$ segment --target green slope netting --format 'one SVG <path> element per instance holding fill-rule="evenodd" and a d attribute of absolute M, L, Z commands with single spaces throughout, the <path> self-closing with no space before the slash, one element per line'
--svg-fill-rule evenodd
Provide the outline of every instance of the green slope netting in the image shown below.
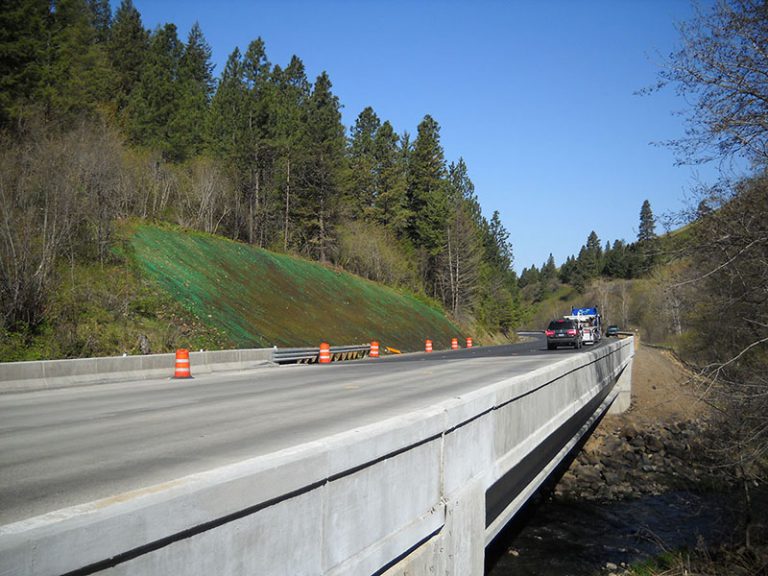
<path fill-rule="evenodd" d="M 130 238 L 133 255 L 141 269 L 203 322 L 226 332 L 239 347 L 289 346 L 317 346 L 322 340 L 334 345 L 367 343 L 373 340 L 404 351 L 422 350 L 426 338 L 432 339 L 436 349 L 449 348 L 451 337 L 461 337 L 458 328 L 437 311 L 415 299 L 349 274 L 332 270 L 320 265 L 285 255 L 280 255 L 206 235 L 141 225 Z"/>

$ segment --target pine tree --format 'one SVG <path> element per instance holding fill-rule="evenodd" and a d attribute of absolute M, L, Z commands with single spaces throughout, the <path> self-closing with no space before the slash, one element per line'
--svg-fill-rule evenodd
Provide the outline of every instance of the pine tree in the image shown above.
<path fill-rule="evenodd" d="M 112 72 L 108 59 L 105 45 L 99 42 L 99 34 L 94 25 L 94 15 L 85 0 L 59 0 L 52 15 L 51 22 L 48 62 L 46 66 L 44 100 L 48 115 L 76 118 L 83 113 L 95 113 L 98 107 L 111 97 L 110 90 L 114 83 Z"/>
<path fill-rule="evenodd" d="M 519 279 L 519 284 L 520 288 L 523 288 L 537 284 L 540 280 L 540 273 L 538 269 L 534 264 L 529 268 L 524 268 Z"/>
<path fill-rule="evenodd" d="M 111 8 L 108 0 L 87 0 L 87 4 L 91 14 L 91 21 L 97 37 L 97 42 L 104 43 L 108 41 L 112 18 Z"/>
<path fill-rule="evenodd" d="M 408 208 L 406 192 L 407 186 L 407 172 L 405 157 L 399 146 L 399 139 L 390 122 L 386 120 L 377 131 L 373 145 L 375 202 L 371 212 L 372 218 L 387 227 L 399 238 L 405 237 L 410 215 Z"/>
<path fill-rule="evenodd" d="M 646 198 L 641 207 L 637 244 L 637 253 L 639 270 L 637 271 L 639 275 L 645 274 L 652 269 L 658 260 L 658 250 L 659 252 L 658 238 L 655 231 L 655 219 L 649 202 Z"/>
<path fill-rule="evenodd" d="M 448 173 L 447 194 L 449 216 L 446 223 L 446 243 L 439 257 L 437 274 L 444 302 L 457 318 L 461 312 L 471 311 L 476 307 L 478 294 L 480 287 L 481 263 L 483 256 L 483 241 L 480 225 L 480 208 L 475 195 L 474 186 L 468 175 L 468 170 L 463 158 L 450 165 Z"/>
<path fill-rule="evenodd" d="M 627 246 L 622 240 L 616 240 L 611 248 L 606 251 L 605 255 L 604 274 L 612 278 L 628 278 L 630 271 Z"/>
<path fill-rule="evenodd" d="M 139 82 L 147 56 L 149 45 L 149 34 L 143 27 L 140 14 L 133 4 L 131 0 L 123 0 L 115 14 L 109 34 L 107 45 L 107 50 L 112 67 L 115 72 L 115 93 L 113 97 L 118 115 L 124 127 L 126 119 L 122 114 L 134 89 Z"/>
<path fill-rule="evenodd" d="M 583 251 L 579 255 L 578 262 L 583 274 L 585 280 L 598 277 L 602 269 L 602 249 L 600 240 L 594 229 L 589 235 Z"/>
<path fill-rule="evenodd" d="M 590 278 L 588 265 L 593 259 L 586 247 L 583 245 L 576 259 L 576 263 L 571 274 L 571 283 L 579 294 L 583 294 L 586 288 L 587 282 Z"/>
<path fill-rule="evenodd" d="M 561 266 L 559 272 L 559 279 L 561 283 L 568 284 L 572 284 L 576 268 L 578 265 L 574 256 L 569 256 L 566 260 Z"/>
<path fill-rule="evenodd" d="M 371 219 L 375 208 L 377 192 L 376 185 L 376 167 L 375 148 L 376 136 L 381 124 L 380 120 L 372 108 L 368 106 L 359 114 L 351 131 L 349 145 L 350 167 L 350 183 L 349 214 L 352 219 L 361 218 Z"/>
<path fill-rule="evenodd" d="M 235 177 L 239 196 L 238 209 L 234 217 L 236 223 L 232 235 L 236 238 L 244 238 L 253 244 L 256 240 L 256 182 L 258 161 L 254 157 L 254 145 L 263 139 L 257 128 L 253 126 L 255 115 L 255 105 L 252 92 L 253 72 L 253 59 L 250 64 L 252 70 L 246 74 L 246 64 L 239 50 L 235 48 L 228 58 L 210 107 L 208 126 L 208 140 L 211 151 L 229 165 Z M 249 58 L 254 59 L 254 49 Z"/>
<path fill-rule="evenodd" d="M 489 263 L 496 271 L 505 273 L 511 270 L 513 262 L 513 254 L 512 247 L 509 241 L 510 234 L 506 229 L 501 221 L 500 213 L 495 210 L 487 227 L 488 231 L 486 235 L 486 250 L 485 261 Z"/>
<path fill-rule="evenodd" d="M 243 76 L 247 93 L 245 104 L 245 123 L 242 127 L 243 133 L 243 148 L 239 151 L 241 160 L 239 164 L 241 173 L 241 179 L 247 213 L 246 229 L 248 242 L 264 246 L 267 241 L 268 191 L 273 172 L 276 126 L 276 90 L 272 73 L 272 66 L 268 59 L 264 42 L 260 37 L 249 44 L 242 62 Z"/>
<path fill-rule="evenodd" d="M 126 111 L 129 135 L 134 143 L 161 151 L 166 159 L 177 161 L 183 159 L 184 153 L 182 138 L 174 123 L 175 116 L 181 105 L 181 87 L 178 81 L 180 64 L 184 48 L 178 37 L 176 26 L 172 23 L 154 31 L 150 39 L 150 45 L 145 65 L 138 83 L 132 92 Z"/>
<path fill-rule="evenodd" d="M 555 291 L 557 287 L 557 279 L 558 281 L 557 269 L 553 255 L 551 252 L 548 258 L 541 268 L 541 278 L 542 290 L 544 294 L 549 294 Z"/>
<path fill-rule="evenodd" d="M 239 49 L 235 48 L 233 52 L 229 55 L 211 103 L 211 108 L 206 128 L 208 144 L 211 151 L 219 158 L 231 160 L 242 146 L 242 127 L 247 125 L 246 104 L 247 93 L 242 66 L 242 57 Z"/>
<path fill-rule="evenodd" d="M 276 87 L 275 102 L 275 131 L 273 142 L 278 155 L 276 168 L 275 183 L 281 197 L 282 229 L 282 248 L 287 251 L 290 245 L 294 245 L 293 238 L 295 225 L 293 211 L 299 191 L 303 188 L 299 184 L 305 181 L 305 166 L 309 164 L 307 148 L 307 106 L 311 88 L 306 76 L 304 64 L 297 56 L 293 56 L 289 64 L 284 70 L 276 66 L 273 70 L 273 81 Z"/>
<path fill-rule="evenodd" d="M 439 124 L 428 114 L 418 126 L 417 136 L 410 160 L 409 171 L 408 196 L 412 215 L 410 234 L 415 245 L 426 250 L 429 255 L 434 256 L 441 250 L 444 244 L 444 232 L 447 213 L 447 199 L 445 185 L 446 168 L 442 147 L 440 143 Z"/>
<path fill-rule="evenodd" d="M 520 293 L 518 285 L 519 280 L 512 269 L 513 254 L 508 232 L 502 222 L 498 211 L 494 211 L 490 222 L 481 217 L 481 228 L 483 232 L 485 250 L 480 269 L 479 305 L 477 309 L 478 320 L 492 331 L 500 331 L 506 336 L 519 318 L 520 310 Z"/>
<path fill-rule="evenodd" d="M 0 127 L 8 126 L 15 120 L 23 117 L 25 113 L 41 96 L 44 71 L 44 64 L 47 60 L 46 51 L 47 32 L 50 6 L 49 0 L 25 0 L 11 3 L 4 2 L 0 14 L 0 55 Z"/>
<path fill-rule="evenodd" d="M 437 257 L 445 246 L 445 233 L 448 214 L 448 204 L 446 186 L 446 171 L 443 150 L 440 144 L 439 125 L 431 116 L 427 115 L 418 126 L 417 135 L 408 163 L 408 197 L 411 220 L 409 227 L 409 237 L 420 254 L 420 269 L 424 285 L 430 294 L 437 296 Z"/>
<path fill-rule="evenodd" d="M 199 155 L 205 147 L 207 116 L 214 87 L 211 58 L 211 49 L 205 39 L 199 24 L 195 23 L 191 29 L 179 65 L 179 105 L 172 119 L 172 131 L 175 135 L 178 149 L 178 156 L 183 159 Z"/>
<path fill-rule="evenodd" d="M 655 231 L 655 219 L 649 202 L 646 198 L 642 205 L 640 215 L 640 221 L 638 233 L 638 242 L 646 242 L 651 241 L 657 238 Z"/>
<path fill-rule="evenodd" d="M 345 142 L 338 98 L 331 91 L 332 85 L 327 73 L 323 72 L 316 80 L 307 107 L 307 151 L 312 160 L 306 175 L 306 188 L 303 195 L 299 198 L 296 210 L 300 220 L 300 227 L 303 240 L 302 249 L 323 262 L 327 261 L 333 242 L 333 231 L 338 211 L 338 202 L 340 198 L 340 180 L 343 167 Z"/>

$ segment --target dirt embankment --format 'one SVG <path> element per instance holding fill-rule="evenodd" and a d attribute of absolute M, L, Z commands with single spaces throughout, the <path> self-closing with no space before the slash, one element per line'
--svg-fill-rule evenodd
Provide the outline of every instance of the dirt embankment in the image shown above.
<path fill-rule="evenodd" d="M 626 414 L 606 418 L 601 426 L 610 426 L 625 421 L 633 421 L 639 424 L 646 423 L 662 423 L 700 418 L 706 408 L 697 395 L 690 383 L 691 374 L 670 352 L 642 345 L 636 351 L 632 371 L 632 406 Z"/>

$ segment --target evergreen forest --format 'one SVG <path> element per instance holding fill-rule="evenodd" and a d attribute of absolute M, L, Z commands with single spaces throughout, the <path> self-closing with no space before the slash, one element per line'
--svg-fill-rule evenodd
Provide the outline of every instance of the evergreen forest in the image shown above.
<path fill-rule="evenodd" d="M 484 217 L 465 161 L 445 159 L 438 121 L 426 113 L 413 134 L 379 117 L 371 107 L 362 110 L 349 129 L 341 123 L 341 103 L 326 72 L 309 79 L 299 55 L 279 64 L 270 61 L 266 44 L 259 37 L 230 54 L 222 71 L 215 76 L 211 49 L 197 23 L 183 39 L 173 22 L 148 31 L 131 0 L 123 0 L 113 14 L 108 0 L 17 0 L 2 3 L 0 49 L 0 202 L 3 206 L 0 227 L 0 317 L 5 334 L 35 335 L 49 324 L 53 288 L 78 264 L 110 265 L 121 222 L 137 220 L 172 224 L 335 266 L 442 305 L 456 321 L 489 334 L 507 334 L 519 319 L 521 304 L 509 235 L 497 213 Z"/>

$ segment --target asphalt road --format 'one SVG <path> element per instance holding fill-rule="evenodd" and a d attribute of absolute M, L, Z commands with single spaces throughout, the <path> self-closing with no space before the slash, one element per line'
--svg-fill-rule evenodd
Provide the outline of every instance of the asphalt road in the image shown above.
<path fill-rule="evenodd" d="M 550 363 L 565 354 L 579 354 L 572 350 L 548 351 L 540 334 L 521 344 L 399 356 L 326 365 L 265 367 L 245 372 L 201 375 L 190 380 L 163 379 L 0 395 L 0 525 L 170 480 L 292 446 L 419 409 Z"/>

